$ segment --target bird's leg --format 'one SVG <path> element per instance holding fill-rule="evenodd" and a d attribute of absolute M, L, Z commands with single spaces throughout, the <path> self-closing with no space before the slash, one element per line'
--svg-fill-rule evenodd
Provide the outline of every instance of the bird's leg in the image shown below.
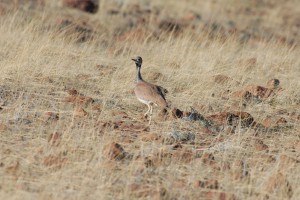
<path fill-rule="evenodd" d="M 150 125 L 152 116 L 153 106 L 154 105 L 150 105 L 150 110 L 148 111 L 150 111 L 149 124 L 147 125 Z"/>
<path fill-rule="evenodd" d="M 154 105 L 150 105 L 150 116 L 152 116 L 153 106 Z"/>
<path fill-rule="evenodd" d="M 148 114 L 151 108 L 149 104 L 147 104 L 148 108 L 148 109 L 147 111 L 144 115 L 145 118 Z"/>
<path fill-rule="evenodd" d="M 151 123 L 151 116 L 149 117 L 149 121 L 148 125 L 152 124 Z"/>

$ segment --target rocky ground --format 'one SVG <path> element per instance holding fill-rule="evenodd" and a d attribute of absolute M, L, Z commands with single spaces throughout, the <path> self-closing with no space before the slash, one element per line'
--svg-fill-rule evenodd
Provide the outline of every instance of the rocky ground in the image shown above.
<path fill-rule="evenodd" d="M 5 1 L 0 1 L 0 69 L 0 199 L 200 199 L 298 199 L 300 195 L 299 171 L 300 153 L 299 125 L 300 119 L 299 66 L 300 10 L 296 0 L 280 1 L 226 1 L 164 1 L 74 1 L 70 0 L 58 1 Z M 137 55 L 143 56 L 144 62 L 142 70 L 143 77 L 149 82 L 160 85 L 169 90 L 166 98 L 171 107 L 166 111 L 154 106 L 154 115 L 151 124 L 142 116 L 148 108 L 135 98 L 133 91 L 136 70 L 131 58 Z"/>

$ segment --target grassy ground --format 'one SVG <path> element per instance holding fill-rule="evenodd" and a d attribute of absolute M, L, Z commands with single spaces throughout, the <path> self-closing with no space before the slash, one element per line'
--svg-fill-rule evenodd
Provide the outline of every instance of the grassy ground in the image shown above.
<path fill-rule="evenodd" d="M 14 7 L 3 1 L 2 5 L 3 11 L 0 20 L 0 147 L 0 199 L 9 199 L 205 199 L 298 199 L 300 195 L 299 169 L 300 143 L 299 133 L 300 109 L 300 68 L 297 15 L 300 11 L 296 1 L 290 0 L 285 3 L 270 1 L 249 1 L 243 5 L 235 1 L 225 5 L 221 0 L 211 4 L 206 1 L 167 2 L 153 1 L 142 1 L 142 8 L 132 6 L 135 1 L 125 1 L 121 4 L 103 1 L 97 14 L 92 15 L 64 7 L 57 1 L 49 2 L 42 8 L 16 1 Z M 172 107 L 189 112 L 191 105 L 205 117 L 224 111 L 244 111 L 250 113 L 257 123 L 263 123 L 266 118 L 273 120 L 284 118 L 286 123 L 275 128 L 257 129 L 239 126 L 233 131 L 222 129 L 216 132 L 209 131 L 200 123 L 172 117 L 171 113 Z M 134 85 L 136 69 L 131 59 L 137 55 L 143 56 L 142 74 L 145 79 L 168 89 L 167 101 L 172 105 L 168 117 L 161 117 L 158 108 L 154 107 L 153 123 L 149 126 L 142 117 L 147 107 L 139 102 L 132 93 Z M 239 90 L 250 84 L 264 85 L 272 78 L 279 78 L 282 90 L 278 95 L 264 101 L 245 103 L 227 94 Z M 180 31 L 159 29 L 159 19 L 177 19 Z M 233 78 L 233 84 L 217 84 L 213 76 L 219 74 Z M 198 13 L 198 19 L 193 19 L 194 27 L 185 24 L 190 12 Z M 246 41 L 241 38 L 247 28 L 254 37 Z M 234 21 L 236 32 L 232 33 L 226 29 L 229 21 Z M 182 139 L 174 139 L 175 132 L 182 135 L 189 134 L 194 137 Z M 137 14 L 139 9 L 149 8 L 154 10 L 149 14 Z M 76 89 L 81 95 L 70 95 L 70 89 Z M 208 27 L 213 25 L 221 28 L 215 32 Z M 122 13 L 115 15 L 108 14 L 113 9 Z M 141 16 L 145 17 L 143 23 L 139 22 Z M 255 63 L 249 63 L 249 59 L 255 59 Z"/>

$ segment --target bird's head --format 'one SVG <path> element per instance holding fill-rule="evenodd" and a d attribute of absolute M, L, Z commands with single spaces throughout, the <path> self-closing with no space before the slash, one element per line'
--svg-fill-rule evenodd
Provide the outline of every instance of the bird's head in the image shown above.
<path fill-rule="evenodd" d="M 141 67 L 142 63 L 142 58 L 140 56 L 136 56 L 138 57 L 132 59 L 135 63 L 137 67 Z"/>

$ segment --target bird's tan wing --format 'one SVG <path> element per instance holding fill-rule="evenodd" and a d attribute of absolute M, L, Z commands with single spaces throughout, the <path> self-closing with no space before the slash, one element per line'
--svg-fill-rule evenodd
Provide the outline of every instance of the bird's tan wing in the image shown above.
<path fill-rule="evenodd" d="M 167 104 L 165 97 L 165 89 L 159 86 L 154 85 L 146 82 L 138 82 L 134 90 L 137 97 L 144 100 L 150 101 L 164 108 L 165 106 L 166 108 Z"/>

